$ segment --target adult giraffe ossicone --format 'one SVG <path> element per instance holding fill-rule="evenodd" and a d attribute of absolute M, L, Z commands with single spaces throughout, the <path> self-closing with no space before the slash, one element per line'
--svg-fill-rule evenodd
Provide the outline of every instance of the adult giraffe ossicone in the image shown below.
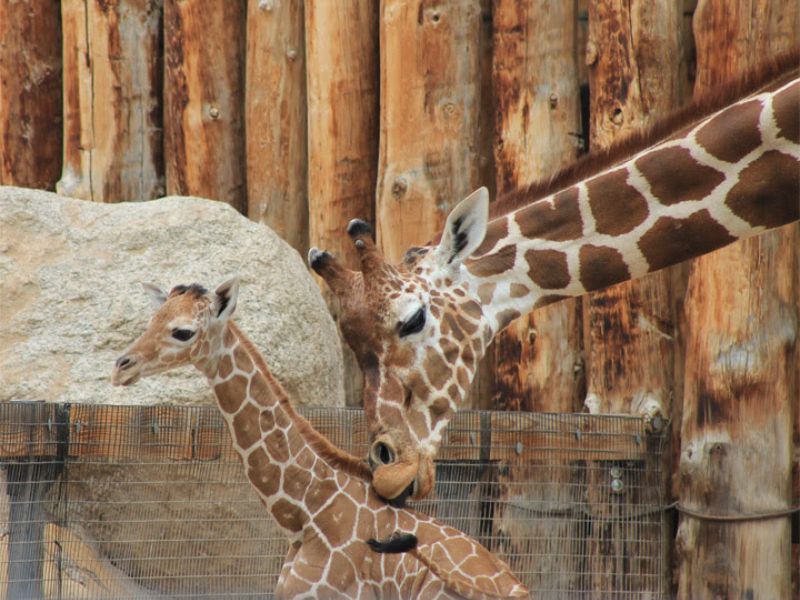
<path fill-rule="evenodd" d="M 433 484 L 434 462 L 444 428 L 465 397 L 479 361 L 493 337 L 519 315 L 564 297 L 576 296 L 654 271 L 798 219 L 800 192 L 800 51 L 794 51 L 711 98 L 701 98 L 658 123 L 647 132 L 618 144 L 599 156 L 589 156 L 548 182 L 513 192 L 495 204 L 493 220 L 488 218 L 488 193 L 483 187 L 464 200 L 449 214 L 439 244 L 410 249 L 398 265 L 386 264 L 374 244 L 368 224 L 355 220 L 347 228 L 360 255 L 361 271 L 346 270 L 330 254 L 311 248 L 308 262 L 341 300 L 340 326 L 365 375 L 364 400 L 371 436 L 369 456 L 375 490 L 386 499 L 427 496 Z"/>
<path fill-rule="evenodd" d="M 277 524 L 283 529 L 291 545 L 276 588 L 276 597 L 351 598 L 528 598 L 528 592 L 506 565 L 468 535 L 411 510 L 389 506 L 370 487 L 370 473 L 363 462 L 335 447 L 294 410 L 285 392 L 270 372 L 263 358 L 230 318 L 237 304 L 238 282 L 234 278 L 221 285 L 211 294 L 198 284 L 174 287 L 168 295 L 155 286 L 146 286 L 158 308 L 145 331 L 115 363 L 111 381 L 116 385 L 131 385 L 141 378 L 191 363 L 205 375 L 213 389 L 248 478 Z"/>

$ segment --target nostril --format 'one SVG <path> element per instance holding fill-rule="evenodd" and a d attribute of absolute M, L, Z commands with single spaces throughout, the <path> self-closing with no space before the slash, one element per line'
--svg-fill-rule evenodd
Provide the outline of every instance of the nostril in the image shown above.
<path fill-rule="evenodd" d="M 119 358 L 116 362 L 116 367 L 119 369 L 125 369 L 130 367 L 134 363 L 128 356 L 124 356 Z"/>

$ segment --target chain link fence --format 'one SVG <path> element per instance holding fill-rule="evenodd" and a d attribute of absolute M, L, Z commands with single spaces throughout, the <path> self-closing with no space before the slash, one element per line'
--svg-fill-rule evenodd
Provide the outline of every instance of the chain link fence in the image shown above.
<path fill-rule="evenodd" d="M 13 598 L 93 599 L 98 598 L 270 598 L 288 546 L 248 483 L 216 407 L 58 405 L 39 403 L 0 404 L 0 550 L 0 596 Z M 413 506 L 469 533 L 509 563 L 537 598 L 666 598 L 668 594 L 668 530 L 665 512 L 667 430 L 654 431 L 639 417 L 468 411 L 458 414 L 449 427 L 437 463 L 437 484 L 432 497 Z M 300 411 L 334 443 L 358 456 L 366 456 L 367 436 L 363 413 L 360 409 L 305 408 Z"/>

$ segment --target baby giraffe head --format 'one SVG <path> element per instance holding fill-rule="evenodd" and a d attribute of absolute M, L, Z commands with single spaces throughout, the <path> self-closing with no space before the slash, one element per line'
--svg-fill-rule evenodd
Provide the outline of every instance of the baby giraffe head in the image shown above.
<path fill-rule="evenodd" d="M 380 496 L 396 505 L 402 505 L 407 498 L 419 499 L 428 495 L 434 483 L 434 459 L 441 442 L 442 432 L 468 390 L 479 359 L 484 351 L 486 325 L 480 305 L 469 292 L 468 273 L 461 264 L 483 241 L 488 219 L 488 192 L 483 187 L 459 204 L 449 215 L 440 242 L 435 245 L 410 249 L 399 264 L 391 265 L 384 260 L 374 242 L 371 229 L 364 221 L 352 220 L 347 231 L 355 246 L 360 260 L 360 271 L 345 269 L 331 254 L 311 248 L 308 263 L 325 281 L 340 301 L 340 326 L 344 337 L 353 350 L 364 374 L 363 401 L 370 434 L 369 462 L 373 473 L 373 486 Z"/>
<path fill-rule="evenodd" d="M 228 319 L 235 309 L 238 292 L 238 278 L 233 278 L 220 285 L 212 294 L 198 284 L 176 286 L 167 294 L 153 284 L 144 284 L 145 290 L 150 294 L 152 302 L 157 309 L 146 330 L 116 361 L 112 373 L 112 384 L 125 386 L 133 384 L 141 378 L 189 364 L 193 364 L 206 373 L 220 355 L 223 347 L 223 332 Z"/>

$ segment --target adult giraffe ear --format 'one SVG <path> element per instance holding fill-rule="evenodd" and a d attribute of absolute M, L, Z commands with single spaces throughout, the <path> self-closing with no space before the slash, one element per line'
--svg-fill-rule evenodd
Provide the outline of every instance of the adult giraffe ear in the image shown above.
<path fill-rule="evenodd" d="M 141 284 L 150 299 L 153 308 L 157 309 L 161 307 L 167 299 L 167 295 L 157 284 L 142 282 Z"/>
<path fill-rule="evenodd" d="M 440 243 L 435 252 L 443 268 L 456 267 L 479 247 L 485 236 L 488 222 L 489 204 L 489 195 L 486 187 L 481 187 L 462 200 L 450 213 L 447 218 Z"/>
<path fill-rule="evenodd" d="M 238 277 L 232 277 L 217 287 L 214 293 L 213 304 L 214 315 L 219 319 L 224 320 L 230 317 L 233 313 L 235 309 L 238 295 L 239 281 Z"/>

